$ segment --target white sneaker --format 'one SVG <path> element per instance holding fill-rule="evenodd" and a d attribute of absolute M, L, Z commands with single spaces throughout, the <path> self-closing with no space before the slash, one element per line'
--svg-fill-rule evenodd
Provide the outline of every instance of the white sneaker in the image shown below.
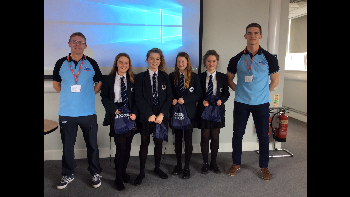
<path fill-rule="evenodd" d="M 74 174 L 73 174 L 69 176 L 63 176 L 60 182 L 57 186 L 57 189 L 64 189 L 68 184 L 69 183 L 74 180 Z"/>
<path fill-rule="evenodd" d="M 103 177 L 102 176 L 96 173 L 96 175 L 95 173 L 92 177 L 92 185 L 94 188 L 98 188 L 101 184 L 101 180 L 99 180 Z"/>

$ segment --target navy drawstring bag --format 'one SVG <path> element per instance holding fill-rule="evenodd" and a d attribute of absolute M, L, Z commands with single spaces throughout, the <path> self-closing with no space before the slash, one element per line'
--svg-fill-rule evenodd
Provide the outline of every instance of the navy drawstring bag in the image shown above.
<path fill-rule="evenodd" d="M 206 99 L 209 103 L 210 104 L 206 107 L 205 108 L 201 115 L 201 117 L 205 120 L 219 122 L 221 122 L 221 113 L 220 106 L 217 106 L 217 102 L 219 99 L 217 96 L 213 95 L 209 95 Z"/>
<path fill-rule="evenodd" d="M 114 126 L 114 130 L 115 134 L 122 134 L 126 133 L 132 129 L 136 124 L 135 121 L 131 120 L 129 117 L 131 113 L 131 111 L 125 106 L 123 106 L 118 109 L 121 112 L 115 116 Z"/>
<path fill-rule="evenodd" d="M 164 124 L 163 125 L 163 121 L 161 124 L 155 123 L 155 125 L 153 135 L 154 138 L 157 138 L 162 140 L 168 142 L 168 131 Z"/>
<path fill-rule="evenodd" d="M 171 114 L 170 123 L 170 127 L 173 129 L 188 129 L 188 128 L 191 124 L 191 122 L 187 114 L 187 112 L 184 106 L 178 103 L 176 103 L 173 107 L 172 113 Z"/>

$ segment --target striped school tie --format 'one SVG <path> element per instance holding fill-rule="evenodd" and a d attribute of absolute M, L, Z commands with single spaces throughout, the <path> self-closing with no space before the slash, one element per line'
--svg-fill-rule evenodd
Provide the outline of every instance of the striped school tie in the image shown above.
<path fill-rule="evenodd" d="M 210 78 L 208 84 L 207 96 L 214 94 L 213 93 L 213 88 L 212 75 L 210 75 Z"/>
<path fill-rule="evenodd" d="M 179 98 L 183 98 L 184 94 L 184 75 L 182 74 L 180 75 L 179 86 Z"/>
<path fill-rule="evenodd" d="M 122 98 L 123 106 L 128 106 L 128 102 L 127 93 L 126 87 L 124 81 L 124 76 L 122 76 L 121 78 L 120 76 L 121 84 L 121 94 Z"/>
<path fill-rule="evenodd" d="M 158 99 L 156 85 L 156 73 L 154 73 L 152 77 L 153 81 L 153 103 L 154 105 L 158 105 Z"/>

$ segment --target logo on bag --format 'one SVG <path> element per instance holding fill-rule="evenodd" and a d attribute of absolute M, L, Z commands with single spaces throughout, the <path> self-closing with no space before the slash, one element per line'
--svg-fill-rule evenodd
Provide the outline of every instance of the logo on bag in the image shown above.
<path fill-rule="evenodd" d="M 116 115 L 115 118 L 115 119 L 122 118 L 126 117 L 127 118 L 131 115 L 127 113 L 126 114 L 122 114 L 120 113 Z"/>
<path fill-rule="evenodd" d="M 185 118 L 183 113 L 180 113 L 174 112 L 174 119 L 179 120 L 183 120 Z"/>

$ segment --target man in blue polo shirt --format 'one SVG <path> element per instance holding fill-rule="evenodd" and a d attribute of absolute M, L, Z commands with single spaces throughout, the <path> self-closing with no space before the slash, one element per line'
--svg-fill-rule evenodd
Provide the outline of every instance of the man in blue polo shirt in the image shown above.
<path fill-rule="evenodd" d="M 76 167 L 74 156 L 74 147 L 76 140 L 78 124 L 82 130 L 87 149 L 87 156 L 89 165 L 88 169 L 92 177 L 92 185 L 95 189 L 101 185 L 100 174 L 102 170 L 99 163 L 99 151 L 97 143 L 97 119 L 95 107 L 95 94 L 101 89 L 102 83 L 102 74 L 96 61 L 89 57 L 84 55 L 83 53 L 87 46 L 85 36 L 79 32 L 71 34 L 68 44 L 71 49 L 71 53 L 56 62 L 53 72 L 53 87 L 60 95 L 59 112 L 58 110 L 61 139 L 63 144 L 62 167 L 62 173 L 63 177 L 57 186 L 58 190 L 66 187 L 68 183 L 74 180 L 74 170 Z"/>
<path fill-rule="evenodd" d="M 247 45 L 243 51 L 230 59 L 227 69 L 228 86 L 235 92 L 234 109 L 234 119 L 232 145 L 233 149 L 232 154 L 233 163 L 228 172 L 229 176 L 234 176 L 239 168 L 240 169 L 242 149 L 242 141 L 248 119 L 251 112 L 252 114 L 259 142 L 259 166 L 261 169 L 263 179 L 269 181 L 272 176 L 268 169 L 269 153 L 268 125 L 269 123 L 269 114 L 270 92 L 278 85 L 280 73 L 277 58 L 259 46 L 259 41 L 262 37 L 261 25 L 255 23 L 251 23 L 246 28 L 246 33 L 244 36 L 247 41 Z M 232 81 L 237 73 L 237 85 Z M 271 83 L 268 82 L 270 78 Z"/>

